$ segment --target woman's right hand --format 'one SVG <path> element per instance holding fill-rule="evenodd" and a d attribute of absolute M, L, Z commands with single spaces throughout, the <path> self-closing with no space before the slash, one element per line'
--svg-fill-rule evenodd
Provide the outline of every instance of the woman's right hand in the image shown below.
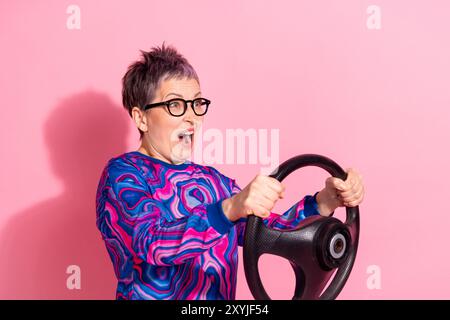
<path fill-rule="evenodd" d="M 284 193 L 285 187 L 276 179 L 271 177 L 258 174 L 247 186 L 238 193 L 222 202 L 222 208 L 224 213 L 230 221 L 234 221 L 251 214 L 264 218 L 268 217 L 277 200 L 284 197 Z"/>

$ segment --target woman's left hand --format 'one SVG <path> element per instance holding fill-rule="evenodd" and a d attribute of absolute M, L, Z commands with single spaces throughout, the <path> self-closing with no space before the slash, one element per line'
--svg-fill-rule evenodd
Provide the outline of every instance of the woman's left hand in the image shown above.
<path fill-rule="evenodd" d="M 354 207 L 359 205 L 362 201 L 364 197 L 364 189 L 362 177 L 355 169 L 351 168 L 346 170 L 347 176 L 346 180 L 344 181 L 338 178 L 332 177 L 327 178 L 324 189 L 320 191 L 317 197 L 318 208 L 321 215 L 324 216 L 328 216 L 338 207 Z"/>

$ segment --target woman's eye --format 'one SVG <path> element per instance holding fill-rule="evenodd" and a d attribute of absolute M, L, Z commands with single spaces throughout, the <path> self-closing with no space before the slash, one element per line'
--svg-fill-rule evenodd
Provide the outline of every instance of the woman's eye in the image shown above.
<path fill-rule="evenodd" d="M 172 108 L 176 108 L 180 107 L 180 103 L 178 102 L 172 102 L 168 105 Z"/>

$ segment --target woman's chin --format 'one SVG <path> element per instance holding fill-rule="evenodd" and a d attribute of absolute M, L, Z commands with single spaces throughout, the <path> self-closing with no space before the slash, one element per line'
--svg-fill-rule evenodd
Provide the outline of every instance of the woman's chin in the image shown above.
<path fill-rule="evenodd" d="M 175 163 L 182 163 L 189 159 L 190 158 L 192 154 L 192 150 L 191 147 L 189 147 L 177 145 L 176 147 L 172 149 L 171 158 L 172 162 Z"/>

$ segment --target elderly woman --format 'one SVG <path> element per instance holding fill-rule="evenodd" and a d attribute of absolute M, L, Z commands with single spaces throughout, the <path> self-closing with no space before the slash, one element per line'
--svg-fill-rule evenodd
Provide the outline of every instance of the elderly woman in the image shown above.
<path fill-rule="evenodd" d="M 263 218 L 264 223 L 270 227 L 280 229 L 294 228 L 305 218 L 312 215 L 329 216 L 338 206 L 358 206 L 363 198 L 364 191 L 361 176 L 352 169 L 347 170 L 348 176 L 346 181 L 331 177 L 326 180 L 324 189 L 312 195 L 307 195 L 282 214 L 271 212 L 277 200 L 284 197 L 284 186 L 274 178 L 258 174 L 245 188 L 241 189 L 234 180 L 224 175 L 211 166 L 205 166 L 189 161 L 198 129 L 207 113 L 210 101 L 202 96 L 199 79 L 195 71 L 185 58 L 172 47 L 163 45 L 142 53 L 143 59 L 131 65 L 123 78 L 123 104 L 140 132 L 141 144 L 138 150 L 124 153 L 109 160 L 102 173 L 96 196 L 97 227 L 100 231 L 111 259 L 118 282 L 116 299 L 235 299 L 238 258 L 237 245 L 242 246 L 247 216 L 253 214 Z"/>

